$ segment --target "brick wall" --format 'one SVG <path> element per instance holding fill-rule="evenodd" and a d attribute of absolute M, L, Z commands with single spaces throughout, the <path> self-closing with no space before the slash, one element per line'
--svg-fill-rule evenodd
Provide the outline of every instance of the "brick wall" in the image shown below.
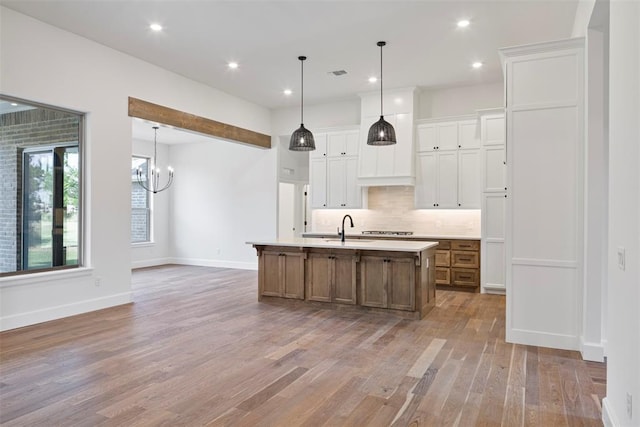
<path fill-rule="evenodd" d="M 77 143 L 79 136 L 79 117 L 73 114 L 42 108 L 34 109 L 0 115 L 0 273 L 17 271 L 21 270 L 20 262 L 22 227 L 20 212 L 22 207 L 22 152 L 27 148 L 64 143 Z"/>

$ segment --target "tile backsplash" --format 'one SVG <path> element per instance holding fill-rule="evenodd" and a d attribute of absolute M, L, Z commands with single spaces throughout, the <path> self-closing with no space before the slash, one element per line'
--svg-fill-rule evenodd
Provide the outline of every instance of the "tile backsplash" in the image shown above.
<path fill-rule="evenodd" d="M 311 232 L 335 232 L 345 214 L 350 214 L 354 221 L 354 227 L 347 232 L 358 233 L 365 230 L 411 231 L 416 234 L 444 236 L 467 236 L 476 238 L 480 236 L 481 213 L 479 209 L 474 210 L 414 209 L 414 187 L 408 186 L 388 186 L 384 187 L 368 187 L 368 209 L 348 209 L 312 210 Z"/>

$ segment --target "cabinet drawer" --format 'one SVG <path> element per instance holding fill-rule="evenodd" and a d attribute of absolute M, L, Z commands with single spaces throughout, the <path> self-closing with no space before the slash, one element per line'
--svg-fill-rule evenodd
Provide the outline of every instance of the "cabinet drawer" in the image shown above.
<path fill-rule="evenodd" d="M 451 241 L 451 249 L 456 250 L 475 250 L 475 251 L 479 250 L 480 246 L 480 242 L 477 240 L 453 240 L 455 241 Z"/>
<path fill-rule="evenodd" d="M 448 250 L 436 250 L 435 261 L 435 265 L 438 266 L 445 267 L 449 267 L 451 264 L 451 252 Z"/>
<path fill-rule="evenodd" d="M 438 245 L 436 248 L 438 250 L 449 250 L 451 247 L 451 241 L 447 240 L 437 240 L 439 244 Z"/>
<path fill-rule="evenodd" d="M 451 250 L 451 267 L 475 268 L 479 268 L 479 252 L 467 251 Z M 436 265 L 438 265 L 437 262 L 437 257 L 436 260 Z"/>
<path fill-rule="evenodd" d="M 479 270 L 475 269 L 453 268 L 451 270 L 451 282 L 453 285 L 470 286 L 479 286 Z"/>
<path fill-rule="evenodd" d="M 450 276 L 450 269 L 448 268 L 444 268 L 436 267 L 435 270 L 435 283 L 438 284 L 444 285 L 448 285 L 451 283 Z"/>

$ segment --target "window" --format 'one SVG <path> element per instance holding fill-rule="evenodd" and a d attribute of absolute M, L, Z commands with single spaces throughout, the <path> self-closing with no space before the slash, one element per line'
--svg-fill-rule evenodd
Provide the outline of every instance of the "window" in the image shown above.
<path fill-rule="evenodd" d="M 137 170 L 141 169 L 145 182 L 148 178 L 149 166 L 149 158 L 132 156 L 131 177 L 132 182 L 131 191 L 131 204 L 132 208 L 131 219 L 131 243 L 142 243 L 151 241 L 151 231 L 150 220 L 151 216 L 149 192 L 139 185 L 137 178 Z"/>
<path fill-rule="evenodd" d="M 82 205 L 81 201 L 82 165 L 81 145 L 83 128 L 83 116 L 77 113 L 7 97 L 0 97 L 0 176 L 0 275 L 82 266 Z"/>

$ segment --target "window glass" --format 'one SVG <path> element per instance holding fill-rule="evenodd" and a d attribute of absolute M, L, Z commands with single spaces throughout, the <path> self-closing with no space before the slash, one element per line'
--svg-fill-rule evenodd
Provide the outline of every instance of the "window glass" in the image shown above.
<path fill-rule="evenodd" d="M 0 207 L 0 275 L 79 266 L 82 262 L 81 192 L 82 176 L 82 162 L 81 149 L 83 116 L 77 113 L 5 97 L 0 98 Z"/>
<path fill-rule="evenodd" d="M 143 182 L 148 180 L 149 160 L 148 158 L 132 156 L 131 178 L 132 182 L 131 191 L 131 204 L 132 208 L 131 225 L 131 239 L 132 243 L 150 242 L 151 238 L 150 234 L 150 201 L 149 192 L 142 187 L 138 182 L 137 171 L 140 170 Z"/>

